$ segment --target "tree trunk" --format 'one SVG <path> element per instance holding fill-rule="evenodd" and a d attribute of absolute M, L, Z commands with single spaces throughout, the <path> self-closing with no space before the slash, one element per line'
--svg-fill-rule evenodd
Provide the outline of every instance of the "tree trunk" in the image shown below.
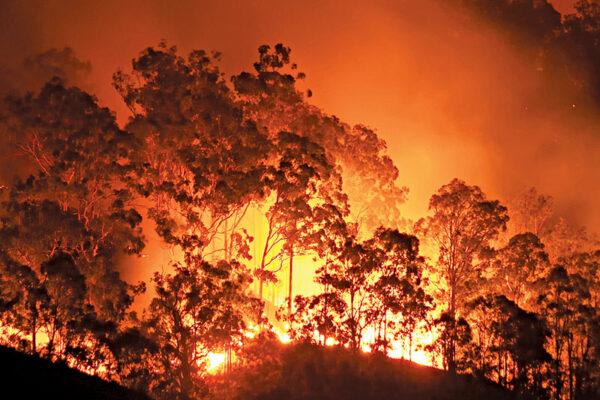
<path fill-rule="evenodd" d="M 228 228 L 227 219 L 225 219 L 224 224 L 224 258 L 228 263 L 230 258 L 229 256 L 228 239 Z"/>
<path fill-rule="evenodd" d="M 412 362 L 412 351 L 413 335 L 413 331 L 409 332 L 409 361 Z"/>
<path fill-rule="evenodd" d="M 351 319 L 351 341 L 352 349 L 357 351 L 358 347 L 356 340 L 357 338 L 356 327 L 356 321 L 354 313 L 354 297 L 355 293 L 352 289 L 350 293 Z"/>
<path fill-rule="evenodd" d="M 451 330 L 449 335 L 449 339 L 448 354 L 446 355 L 448 360 L 448 370 L 452 373 L 456 372 L 456 310 L 456 285 L 453 278 L 450 281 L 451 298 L 450 301 L 450 310 L 449 310 L 451 321 Z"/>
<path fill-rule="evenodd" d="M 32 344 L 32 354 L 34 354 L 34 356 L 37 352 L 36 340 L 36 336 L 37 326 L 36 327 L 37 319 L 37 315 L 34 314 L 32 318 L 32 328 L 31 332 Z"/>
<path fill-rule="evenodd" d="M 288 317 L 290 317 L 292 313 L 292 306 L 293 304 L 292 299 L 293 291 L 292 293 L 293 275 L 293 265 L 294 253 L 293 244 L 291 247 L 290 254 L 289 271 L 288 304 Z"/>

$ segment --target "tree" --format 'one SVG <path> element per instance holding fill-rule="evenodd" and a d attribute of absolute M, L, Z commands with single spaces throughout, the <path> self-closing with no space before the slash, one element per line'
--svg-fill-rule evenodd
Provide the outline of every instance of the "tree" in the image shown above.
<path fill-rule="evenodd" d="M 478 186 L 470 186 L 461 180 L 455 179 L 448 184 L 443 186 L 430 198 L 429 209 L 433 215 L 419 221 L 417 227 L 435 246 L 440 253 L 434 270 L 439 276 L 443 286 L 441 298 L 449 318 L 456 321 L 472 293 L 478 289 L 478 281 L 483 271 L 482 261 L 490 252 L 491 241 L 496 238 L 499 232 L 505 230 L 508 219 L 506 208 L 497 201 L 489 201 Z M 449 371 L 455 370 L 456 363 L 455 334 L 450 332 L 450 341 L 445 354 Z"/>
<path fill-rule="evenodd" d="M 173 274 L 164 274 L 156 273 L 153 280 L 155 285 L 156 295 L 149 308 L 144 324 L 149 336 L 161 346 L 153 366 L 158 370 L 151 388 L 161 398 L 196 398 L 207 394 L 207 389 L 204 381 L 208 355 L 211 351 L 222 352 L 240 341 L 249 321 L 257 323 L 262 311 L 262 303 L 247 294 L 248 286 L 252 280 L 249 273 L 240 263 L 222 261 L 214 265 L 203 260 L 199 257 L 188 253 L 185 264 L 175 264 Z"/>
<path fill-rule="evenodd" d="M 120 278 L 116 261 L 122 254 L 138 254 L 144 246 L 144 238 L 140 230 L 141 217 L 133 204 L 133 194 L 129 186 L 134 168 L 131 155 L 135 152 L 137 143 L 132 136 L 119 128 L 111 111 L 100 107 L 94 97 L 76 87 L 67 87 L 58 79 L 53 79 L 44 86 L 38 94 L 7 97 L 1 123 L 13 151 L 21 154 L 27 177 L 19 176 L 6 188 L 0 213 L 0 270 L 4 288 L 2 295 L 4 326 L 14 333 L 11 338 L 13 344 L 26 341 L 28 351 L 53 359 L 63 360 L 85 371 L 112 376 L 114 356 L 107 344 L 129 319 L 128 310 L 135 296 L 144 289 L 144 285 L 132 286 Z"/>
<path fill-rule="evenodd" d="M 149 216 L 155 222 L 158 234 L 168 243 L 184 248 L 193 243 L 198 254 L 219 253 L 226 259 L 241 257 L 248 258 L 248 235 L 238 227 L 250 204 L 264 197 L 264 177 L 271 152 L 272 144 L 267 136 L 257 127 L 255 122 L 245 116 L 225 82 L 216 64 L 220 54 L 209 54 L 201 50 L 192 51 L 187 58 L 179 56 L 176 48 L 162 43 L 158 47 L 145 49 L 133 62 L 133 70 L 129 75 L 120 71 L 113 76 L 115 85 L 133 114 L 127 127 L 142 144 L 138 157 L 139 173 L 135 187 L 140 194 L 150 199 Z M 223 247 L 207 250 L 209 245 L 217 246 L 217 236 L 222 236 Z"/>
<path fill-rule="evenodd" d="M 290 317 L 293 335 L 314 342 L 314 333 L 318 331 L 324 345 L 330 337 L 341 345 L 346 345 L 356 351 L 366 344 L 378 351 L 387 352 L 392 341 L 406 337 L 411 341 L 413 331 L 418 322 L 424 319 L 429 306 L 430 299 L 424 292 L 421 279 L 423 259 L 419 256 L 418 241 L 414 236 L 401 233 L 396 230 L 380 228 L 375 233 L 372 239 L 359 243 L 353 235 L 347 235 L 334 258 L 320 269 L 316 279 L 324 289 L 322 294 L 309 297 L 296 296 L 296 310 Z M 372 342 L 366 342 L 363 337 L 369 329 L 375 334 Z"/>
<path fill-rule="evenodd" d="M 262 297 L 262 289 L 263 281 L 277 281 L 275 272 L 281 269 L 285 260 L 289 260 L 289 271 L 290 275 L 288 312 L 291 312 L 293 260 L 294 256 L 316 249 L 322 241 L 323 227 L 333 220 L 343 218 L 347 213 L 346 197 L 341 190 L 341 183 L 332 165 L 326 157 L 324 148 L 306 138 L 290 133 L 280 132 L 276 144 L 278 153 L 274 167 L 268 169 L 266 176 L 267 187 L 272 193 L 273 200 L 266 203 L 267 232 L 259 268 L 256 272 L 260 280 L 259 297 Z M 279 267 L 269 269 L 272 263 L 279 261 Z"/>
<path fill-rule="evenodd" d="M 550 232 L 552 228 L 550 219 L 554 213 L 553 204 L 553 198 L 549 196 L 538 194 L 537 190 L 533 187 L 525 192 L 509 205 L 509 213 L 510 217 L 509 230 L 513 235 L 530 232 L 543 240 Z"/>
<path fill-rule="evenodd" d="M 323 172 L 323 160 L 333 168 L 325 174 L 320 173 L 314 181 L 319 183 L 319 190 L 309 189 L 306 194 L 312 194 L 310 204 L 299 197 L 294 201 L 281 202 L 287 207 L 289 233 L 294 232 L 292 240 L 283 240 L 277 232 L 282 225 L 281 221 L 273 228 L 273 214 L 279 203 L 286 195 L 276 191 L 274 206 L 266 211 L 269 226 L 263 256 L 257 273 L 262 274 L 261 280 L 275 281 L 274 272 L 284 268 L 283 260 L 288 259 L 289 274 L 288 311 L 291 312 L 293 262 L 295 256 L 312 252 L 321 240 L 316 237 L 320 234 L 325 219 L 336 219 L 340 213 L 346 217 L 350 213 L 352 220 L 358 222 L 359 232 L 365 237 L 380 225 L 397 227 L 400 219 L 398 205 L 404 201 L 407 189 L 397 187 L 396 181 L 399 172 L 385 152 L 386 146 L 373 130 L 361 125 L 350 127 L 334 116 L 330 116 L 308 103 L 307 98 L 311 96 L 310 90 L 305 92 L 299 88 L 306 74 L 297 71 L 297 65 L 291 62 L 291 49 L 280 43 L 273 47 L 265 45 L 259 47 L 259 57 L 252 72 L 243 72 L 231 78 L 238 97 L 248 118 L 256 121 L 258 126 L 265 129 L 269 136 L 277 143 L 281 132 L 289 132 L 323 152 L 323 158 L 310 160 L 306 166 Z M 266 266 L 277 261 L 277 265 L 265 272 Z M 319 220 L 315 221 L 315 206 L 319 208 Z M 283 247 L 272 246 L 273 242 L 286 243 Z"/>
<path fill-rule="evenodd" d="M 546 246 L 550 259 L 554 263 L 559 263 L 561 258 L 566 258 L 572 255 L 589 249 L 591 242 L 590 238 L 584 227 L 575 226 L 567 222 L 566 218 L 559 218 L 557 222 L 553 225 L 550 233 L 544 242 Z"/>
<path fill-rule="evenodd" d="M 487 295 L 478 297 L 467 305 L 469 312 L 468 319 L 475 328 L 473 332 L 475 339 L 475 350 L 473 354 L 476 358 L 472 360 L 474 371 L 488 378 L 496 381 L 506 387 L 527 398 L 545 398 L 543 368 L 550 360 L 550 355 L 545 351 L 545 346 L 549 333 L 544 321 L 539 315 L 524 310 L 502 295 Z"/>
<path fill-rule="evenodd" d="M 129 286 L 120 279 L 115 269 L 115 259 L 123 253 L 138 254 L 144 248 L 144 238 L 140 227 L 141 217 L 133 204 L 133 194 L 128 186 L 134 168 L 131 161 L 136 148 L 136 141 L 131 135 L 118 128 L 113 114 L 107 109 L 99 107 L 95 98 L 75 87 L 67 88 L 58 80 L 53 80 L 46 85 L 36 97 L 8 98 L 4 126 L 10 133 L 14 150 L 22 152 L 29 160 L 30 176 L 11 185 L 8 199 L 3 205 L 3 220 L 2 233 L 7 253 L 17 261 L 32 268 L 40 265 L 59 251 L 71 254 L 80 265 L 91 291 L 90 300 L 103 318 L 115 318 L 122 315 L 126 308 L 105 296 L 111 294 L 117 295 L 127 302 Z"/>
<path fill-rule="evenodd" d="M 515 303 L 517 307 L 522 307 L 529 306 L 530 309 L 535 306 L 534 283 L 544 274 L 549 263 L 548 255 L 544 251 L 544 245 L 537 236 L 532 233 L 524 233 L 513 236 L 507 245 L 498 251 L 495 259 L 492 264 L 493 274 L 492 280 L 498 294 L 504 294 L 507 298 Z"/>
<path fill-rule="evenodd" d="M 399 207 L 405 200 L 408 189 L 397 186 L 398 170 L 389 156 L 386 155 L 386 143 L 378 136 L 374 130 L 362 125 L 352 127 L 308 103 L 307 99 L 313 92 L 300 90 L 301 82 L 305 76 L 291 60 L 291 48 L 278 43 L 274 48 L 264 45 L 259 48 L 259 59 L 254 65 L 255 72 L 244 72 L 232 77 L 234 87 L 243 104 L 246 114 L 269 132 L 271 136 L 276 136 L 280 131 L 291 132 L 321 146 L 325 151 L 326 157 L 343 179 L 343 191 L 348 194 L 352 221 L 359 223 L 359 231 L 362 237 L 368 237 L 378 226 L 388 226 L 397 228 L 401 218 Z"/>
<path fill-rule="evenodd" d="M 379 228 L 375 233 L 371 244 L 379 253 L 379 264 L 375 281 L 370 289 L 374 294 L 375 298 L 370 311 L 375 321 L 375 341 L 372 347 L 385 353 L 390 348 L 392 340 L 396 341 L 408 338 L 409 354 L 409 359 L 412 359 L 413 336 L 418 324 L 426 320 L 428 311 L 432 309 L 432 298 L 424 292 L 425 283 L 422 276 L 424 268 L 424 258 L 419 255 L 419 241 L 415 236 L 402 233 L 394 229 Z"/>
<path fill-rule="evenodd" d="M 599 389 L 597 380 L 600 375 L 597 367 L 599 339 L 598 334 L 598 262 L 597 253 L 577 253 L 563 259 L 539 282 L 539 303 L 552 333 L 549 350 L 553 357 L 552 383 L 555 397 L 562 396 L 571 399 L 584 398 L 597 395 Z"/>
<path fill-rule="evenodd" d="M 322 270 L 323 274 L 317 277 L 317 281 L 331 290 L 343 303 L 342 312 L 337 314 L 338 327 L 337 331 L 338 335 L 335 339 L 340 343 L 349 345 L 351 349 L 358 351 L 361 347 L 365 330 L 374 322 L 374 314 L 369 312 L 369 303 L 374 302 L 374 295 L 368 288 L 374 283 L 372 274 L 378 266 L 377 254 L 370 247 L 368 243 L 360 243 L 354 237 L 350 236 L 337 256 L 326 266 L 328 270 Z"/>
<path fill-rule="evenodd" d="M 8 339 L 8 344 L 33 354 L 37 354 L 52 360 L 67 361 L 71 366 L 110 378 L 117 378 L 114 362 L 122 361 L 110 344 L 120 333 L 117 324 L 122 321 L 103 320 L 88 302 L 91 290 L 79 266 L 69 254 L 58 252 L 38 268 L 34 268 L 16 263 L 9 258 L 5 259 L 0 274 L 2 285 L 0 292 L 0 301 L 2 305 L 2 325 L 8 329 L 4 334 L 4 340 Z"/>

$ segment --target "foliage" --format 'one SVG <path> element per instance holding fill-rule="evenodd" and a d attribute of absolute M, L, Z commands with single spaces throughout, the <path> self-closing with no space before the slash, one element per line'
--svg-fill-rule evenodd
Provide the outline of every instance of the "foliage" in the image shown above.
<path fill-rule="evenodd" d="M 551 358 L 545 349 L 546 340 L 549 334 L 544 320 L 534 313 L 530 313 L 522 309 L 504 296 L 488 296 L 480 296 L 469 304 L 469 317 L 476 328 L 474 332 L 477 340 L 474 346 L 472 370 L 478 374 L 497 381 L 504 386 L 523 396 L 527 394 L 531 398 L 545 398 L 545 390 L 541 384 L 543 378 L 542 372 Z"/>
<path fill-rule="evenodd" d="M 496 200 L 489 200 L 480 188 L 455 179 L 431 196 L 429 216 L 416 223 L 416 236 L 400 232 L 404 222 L 398 209 L 408 190 L 397 185 L 398 172 L 376 132 L 363 125 L 350 126 L 310 104 L 288 46 L 260 46 L 253 72 L 243 72 L 228 79 L 218 68 L 219 54 L 195 49 L 185 58 L 163 43 L 146 49 L 134 59 L 130 72 L 116 72 L 113 83 L 132 113 L 126 127 L 118 127 L 114 114 L 82 89 L 64 84 L 82 79 L 89 66 L 79 61 L 70 50 L 51 51 L 29 60 L 35 75 L 59 74 L 37 92 L 6 97 L 0 116 L 3 139 L 15 155 L 14 181 L 0 186 L 0 337 L 3 343 L 164 398 L 291 398 L 388 397 L 400 390 L 407 396 L 466 397 L 468 385 L 481 389 L 471 378 L 431 371 L 422 374 L 438 388 L 430 392 L 395 374 L 413 374 L 383 357 L 402 341 L 412 350 L 417 326 L 433 332 L 436 340 L 427 347 L 431 354 L 441 355 L 444 368 L 492 380 L 522 398 L 569 400 L 598 397 L 600 390 L 600 254 L 583 228 L 573 227 L 553 211 L 551 198 L 530 190 L 508 210 Z M 536 20 L 524 29 L 534 49 L 551 49 L 581 40 L 583 49 L 598 53 L 597 2 L 579 1 L 575 13 L 560 22 L 547 2 L 470 0 L 460 1 L 498 21 Z M 131 310 L 135 298 L 146 287 L 125 282 L 119 273 L 129 266 L 124 255 L 139 255 L 146 243 L 141 220 L 148 218 L 172 256 L 166 270 L 153 276 L 153 299 L 140 320 Z M 261 300 L 263 284 L 279 279 L 277 273 L 287 265 L 289 273 L 287 320 L 292 338 L 305 344 L 283 345 L 268 327 Z M 292 308 L 292 278 L 294 257 L 312 256 L 321 293 L 296 297 Z M 261 212 L 268 222 L 253 272 L 247 265 L 257 230 L 248 230 L 248 210 Z M 212 377 L 207 370 L 209 353 L 227 353 L 227 374 Z M 421 254 L 421 242 L 434 248 L 437 258 L 430 264 Z M 580 91 L 597 96 L 597 82 L 592 81 Z M 540 65 L 549 65 L 548 52 L 536 52 Z M 258 299 L 250 290 L 254 277 L 259 280 Z M 513 218 L 506 241 L 500 234 L 506 229 L 509 215 Z M 377 354 L 367 358 L 357 353 L 365 347 Z M 571 79 L 581 79 L 580 70 Z"/>
<path fill-rule="evenodd" d="M 254 65 L 255 73 L 244 72 L 231 78 L 244 107 L 246 113 L 273 136 L 282 131 L 292 132 L 307 139 L 323 148 L 330 163 L 336 167 L 335 174 L 343 176 L 343 190 L 349 197 L 352 219 L 360 225 L 360 232 L 367 235 L 381 225 L 396 227 L 400 218 L 399 206 L 404 202 L 408 189 L 397 187 L 398 170 L 386 153 L 386 143 L 371 129 L 363 125 L 349 126 L 334 116 L 328 115 L 305 100 L 313 94 L 309 89 L 305 94 L 297 86 L 305 78 L 305 74 L 297 71 L 297 65 L 291 62 L 291 49 L 279 43 L 273 48 L 265 44 L 259 48 L 259 59 Z"/>
<path fill-rule="evenodd" d="M 502 293 L 518 306 L 528 305 L 530 310 L 535 302 L 535 291 L 534 284 L 542 275 L 546 270 L 549 262 L 548 257 L 544 250 L 544 245 L 537 236 L 531 233 L 516 234 L 511 238 L 506 246 L 499 250 L 492 264 L 492 279 L 495 292 Z"/>
<path fill-rule="evenodd" d="M 456 179 L 443 186 L 431 197 L 429 207 L 432 215 L 418 222 L 417 229 L 434 244 L 439 254 L 435 270 L 443 284 L 439 299 L 446 309 L 447 317 L 456 322 L 463 310 L 464 305 L 479 288 L 486 264 L 482 262 L 492 254 L 491 241 L 496 238 L 499 232 L 505 230 L 508 219 L 507 209 L 497 201 L 489 201 L 479 187 L 467 185 L 464 181 Z M 458 337 L 450 330 L 448 343 L 444 351 L 445 363 L 451 371 L 455 368 L 456 356 L 456 347 L 454 342 Z M 455 322 L 450 322 L 451 329 L 455 326 Z"/>
<path fill-rule="evenodd" d="M 29 352 L 65 361 L 84 370 L 116 378 L 110 342 L 120 334 L 120 325 L 131 319 L 127 311 L 136 296 L 144 290 L 144 285 L 131 285 L 122 280 L 116 266 L 116 260 L 124 254 L 138 254 L 144 246 L 144 237 L 140 229 L 141 217 L 133 204 L 133 194 L 128 188 L 133 169 L 131 159 L 137 144 L 135 139 L 117 126 L 114 116 L 108 109 L 100 107 L 94 97 L 76 87 L 66 87 L 59 79 L 53 79 L 44 86 L 38 94 L 6 98 L 2 126 L 9 134 L 9 141 L 14 152 L 21 152 L 26 160 L 27 178 L 19 177 L 7 190 L 0 211 L 0 274 L 2 279 L 3 330 L 9 334 L 3 339 Z"/>
<path fill-rule="evenodd" d="M 249 273 L 239 263 L 222 261 L 214 266 L 197 256 L 188 255 L 185 265 L 174 265 L 174 274 L 164 274 L 156 273 L 153 280 L 155 285 L 156 295 L 149 308 L 144 324 L 150 338 L 161 346 L 154 360 L 155 380 L 149 390 L 161 398 L 197 398 L 208 394 L 204 381 L 207 358 L 210 352 L 222 352 L 237 347 L 247 326 L 249 316 L 254 316 L 254 323 L 258 323 L 262 306 L 260 302 L 247 294 L 247 287 L 251 280 Z"/>
<path fill-rule="evenodd" d="M 245 382 L 260 381 L 261 385 L 242 386 L 226 399 L 319 399 L 332 400 L 353 398 L 368 399 L 396 398 L 401 399 L 429 398 L 434 399 L 455 399 L 459 398 L 482 399 L 505 399 L 512 398 L 510 393 L 498 387 L 465 376 L 449 375 L 431 368 L 413 365 L 405 361 L 388 359 L 380 354 L 360 354 L 340 347 L 328 348 L 307 344 L 298 344 L 278 348 L 277 362 L 266 364 L 253 370 L 245 370 L 243 376 L 238 379 Z"/>
<path fill-rule="evenodd" d="M 376 350 L 387 352 L 392 341 L 404 337 L 411 337 L 417 322 L 424 320 L 431 300 L 425 293 L 422 287 L 422 277 L 423 259 L 419 255 L 417 238 L 394 230 L 379 228 L 372 239 L 362 242 L 357 241 L 353 236 L 346 236 L 345 241 L 335 256 L 317 272 L 316 280 L 324 289 L 322 294 L 310 297 L 296 296 L 296 310 L 290 318 L 293 336 L 312 341 L 316 331 L 321 337 L 322 343 L 327 343 L 328 338 L 356 350 L 367 344 Z M 369 328 L 375 333 L 373 341 L 364 342 L 364 335 Z"/>
<path fill-rule="evenodd" d="M 147 48 L 133 63 L 132 74 L 118 72 L 114 78 L 115 86 L 133 113 L 127 127 L 143 145 L 137 156 L 138 178 L 133 184 L 137 191 L 152 202 L 147 215 L 155 221 L 157 231 L 165 242 L 184 247 L 195 246 L 200 255 L 219 233 L 228 237 L 230 246 L 223 249 L 227 258 L 238 256 L 248 258 L 247 236 L 235 231 L 249 203 L 261 199 L 264 195 L 265 175 L 272 144 L 263 132 L 258 129 L 255 122 L 244 117 L 242 108 L 238 105 L 215 64 L 219 54 L 210 55 L 201 50 L 193 51 L 187 59 L 178 55 L 175 47 L 167 48 L 164 43 L 156 48 Z M 234 222 L 226 229 L 225 221 L 230 219 Z"/>

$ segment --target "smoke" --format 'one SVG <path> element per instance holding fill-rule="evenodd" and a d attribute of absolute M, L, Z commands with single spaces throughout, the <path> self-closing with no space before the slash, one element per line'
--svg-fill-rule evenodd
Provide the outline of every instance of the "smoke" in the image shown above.
<path fill-rule="evenodd" d="M 314 93 L 313 103 L 351 123 L 363 123 L 376 128 L 388 144 L 389 152 L 400 170 L 400 184 L 412 189 L 404 211 L 409 218 L 417 218 L 425 214 L 429 197 L 438 188 L 456 176 L 481 187 L 490 197 L 507 199 L 531 186 L 554 197 L 559 211 L 576 223 L 594 228 L 600 224 L 600 212 L 594 207 L 600 196 L 600 172 L 598 120 L 582 107 L 561 74 L 549 80 L 547 72 L 543 75 L 527 42 L 516 45 L 499 29 L 476 17 L 466 18 L 464 11 L 435 0 L 355 2 L 339 1 L 310 1 L 292 4 L 275 0 L 251 1 L 169 1 L 93 2 L 40 0 L 25 2 L 1 2 L 0 45 L 6 67 L 14 67 L 26 56 L 55 48 L 72 47 L 81 60 L 90 60 L 93 68 L 88 78 L 101 103 L 116 110 L 120 123 L 126 122 L 128 112 L 111 86 L 111 76 L 118 68 L 129 69 L 130 61 L 141 49 L 165 39 L 185 52 L 197 47 L 224 52 L 223 69 L 227 74 L 250 68 L 260 44 L 282 42 L 291 47 L 294 60 L 307 75 L 307 83 Z M 572 0 L 556 2 L 559 11 L 572 12 Z"/>

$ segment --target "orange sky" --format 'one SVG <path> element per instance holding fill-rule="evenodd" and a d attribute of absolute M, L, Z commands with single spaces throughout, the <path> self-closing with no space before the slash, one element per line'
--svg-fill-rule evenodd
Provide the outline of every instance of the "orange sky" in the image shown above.
<path fill-rule="evenodd" d="M 371 2 L 325 1 L 284 2 L 273 0 L 235 1 L 109 1 L 101 2 L 45 0 L 1 5 L 2 17 L 0 50 L 14 59 L 53 47 L 72 46 L 82 59 L 91 61 L 94 68 L 90 79 L 101 102 L 116 110 L 122 122 L 127 114 L 110 84 L 111 74 L 118 68 L 128 68 L 131 59 L 145 46 L 156 44 L 163 38 L 186 52 L 193 48 L 215 49 L 224 52 L 223 67 L 228 74 L 251 68 L 259 44 L 282 42 L 292 47 L 292 57 L 307 74 L 307 84 L 314 91 L 313 103 L 351 123 L 363 123 L 375 128 L 388 143 L 390 152 L 401 172 L 400 185 L 409 187 L 412 193 L 404 211 L 410 218 L 425 214 L 429 195 L 456 176 L 479 185 L 492 196 L 507 198 L 532 185 L 556 197 L 559 208 L 579 222 L 594 226 L 600 225 L 600 214 L 594 210 L 600 195 L 596 124 L 569 115 L 571 103 L 568 93 L 564 95 L 564 115 L 549 114 L 542 108 L 526 114 L 527 101 L 535 97 L 538 83 L 525 60 L 485 26 L 458 26 L 449 12 L 434 1 L 380 0 Z M 570 11 L 571 0 L 557 0 L 556 5 L 560 11 Z"/>

